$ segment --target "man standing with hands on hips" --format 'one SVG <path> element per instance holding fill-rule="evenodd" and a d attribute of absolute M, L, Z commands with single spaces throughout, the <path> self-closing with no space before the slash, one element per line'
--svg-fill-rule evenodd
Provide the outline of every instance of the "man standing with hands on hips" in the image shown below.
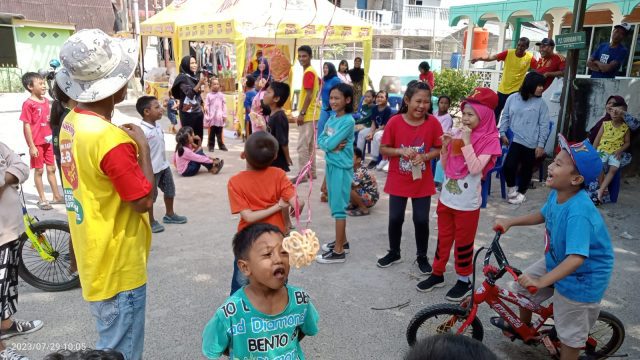
<path fill-rule="evenodd" d="M 299 173 L 292 181 L 294 183 L 298 181 L 303 182 L 307 181 L 309 176 L 316 179 L 316 167 L 315 152 L 314 129 L 315 123 L 321 114 L 317 104 L 317 99 L 320 86 L 320 81 L 317 74 L 311 65 L 312 53 L 311 47 L 307 45 L 303 45 L 298 48 L 298 59 L 300 64 L 304 70 L 302 90 L 300 96 L 299 105 L 300 111 L 296 121 L 299 129 L 299 136 L 297 148 L 298 153 Z M 310 174 L 306 174 L 302 177 L 302 171 L 305 166 L 311 160 Z"/>

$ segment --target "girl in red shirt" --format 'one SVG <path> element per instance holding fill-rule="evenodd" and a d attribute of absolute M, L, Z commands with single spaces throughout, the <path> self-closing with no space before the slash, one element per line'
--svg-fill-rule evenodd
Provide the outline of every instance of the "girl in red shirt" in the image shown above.
<path fill-rule="evenodd" d="M 389 206 L 389 222 L 388 229 L 390 249 L 388 254 L 378 260 L 377 265 L 384 268 L 401 261 L 400 247 L 404 217 L 407 201 L 411 197 L 412 203 L 417 253 L 417 263 L 421 273 L 427 275 L 432 271 L 427 255 L 429 232 L 429 217 L 430 197 L 436 193 L 429 162 L 438 156 L 441 143 L 442 128 L 438 120 L 428 113 L 431 103 L 431 90 L 427 84 L 413 80 L 407 88 L 399 114 L 391 118 L 387 124 L 382 138 L 380 153 L 389 159 L 389 169 L 384 191 L 390 195 Z"/>

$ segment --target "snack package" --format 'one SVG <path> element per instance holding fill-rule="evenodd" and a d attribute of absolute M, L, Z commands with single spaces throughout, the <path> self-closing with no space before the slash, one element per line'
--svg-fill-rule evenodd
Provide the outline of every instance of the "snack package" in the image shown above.
<path fill-rule="evenodd" d="M 318 238 L 312 230 L 308 229 L 300 233 L 296 231 L 292 231 L 289 236 L 285 237 L 283 241 L 283 247 L 289 254 L 289 263 L 297 268 L 310 265 L 315 259 L 320 247 Z"/>

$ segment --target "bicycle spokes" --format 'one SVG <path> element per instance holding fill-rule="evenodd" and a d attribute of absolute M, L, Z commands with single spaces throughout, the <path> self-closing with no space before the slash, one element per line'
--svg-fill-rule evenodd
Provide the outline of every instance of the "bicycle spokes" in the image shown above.
<path fill-rule="evenodd" d="M 451 317 L 442 323 L 436 328 L 438 334 L 446 334 L 451 332 L 451 328 L 455 325 L 459 317 L 455 316 L 451 316 Z"/>

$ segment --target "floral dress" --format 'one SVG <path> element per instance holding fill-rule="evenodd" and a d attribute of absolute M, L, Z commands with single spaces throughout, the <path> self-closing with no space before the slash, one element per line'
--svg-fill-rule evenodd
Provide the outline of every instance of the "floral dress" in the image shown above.
<path fill-rule="evenodd" d="M 358 194 L 362 199 L 364 204 L 369 208 L 375 205 L 379 198 L 378 188 L 376 179 L 374 175 L 370 173 L 367 167 L 363 165 L 354 172 L 353 179 L 353 186 L 356 187 L 355 189 Z"/>

